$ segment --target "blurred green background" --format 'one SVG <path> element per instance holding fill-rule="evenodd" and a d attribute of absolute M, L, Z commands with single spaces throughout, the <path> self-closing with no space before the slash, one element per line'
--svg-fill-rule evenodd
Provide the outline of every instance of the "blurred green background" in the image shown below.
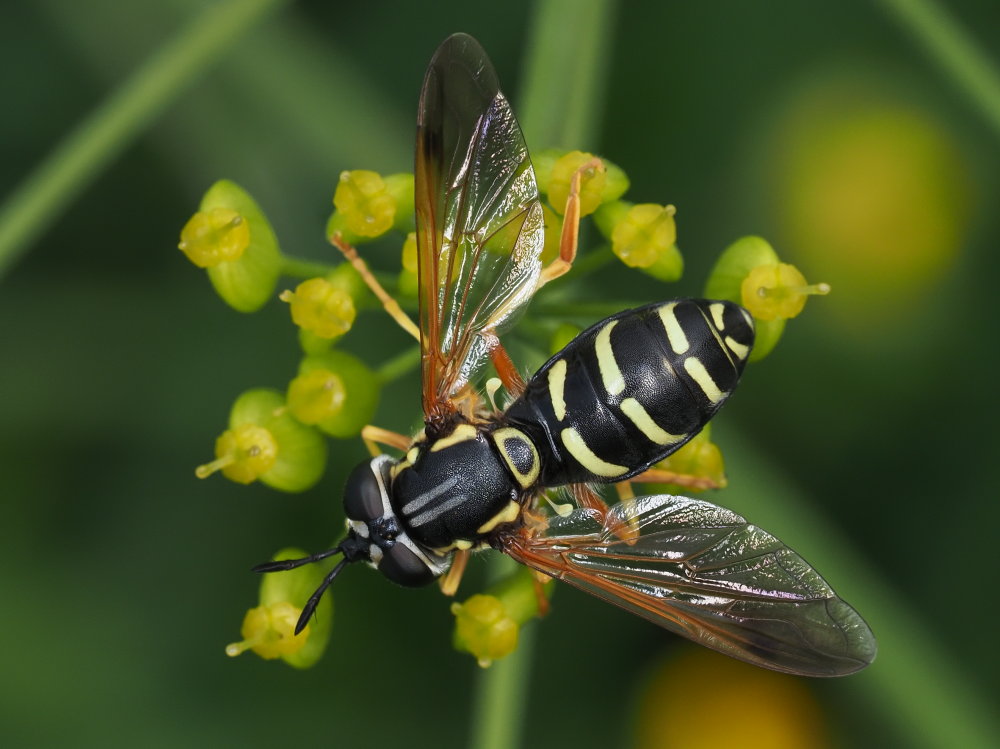
<path fill-rule="evenodd" d="M 0 742 L 5 746 L 464 745 L 474 729 L 475 662 L 452 649 L 449 604 L 434 590 L 398 590 L 368 570 L 352 569 L 336 583 L 334 635 L 324 661 L 306 673 L 252 656 L 224 657 L 259 584 L 248 568 L 284 545 L 324 549 L 340 530 L 343 471 L 366 454 L 359 440 L 331 443 L 333 463 L 318 488 L 296 497 L 192 474 L 209 457 L 235 395 L 251 386 L 285 387 L 299 354 L 286 308 L 276 301 L 251 317 L 229 310 L 176 248 L 178 233 L 210 183 L 227 176 L 256 196 L 289 253 L 331 260 L 322 232 L 337 176 L 345 168 L 411 171 L 415 102 L 430 53 L 447 34 L 463 29 L 481 39 L 517 108 L 532 80 L 543 91 L 586 92 L 580 105 L 524 103 L 528 147 L 582 147 L 610 157 L 632 177 L 631 200 L 675 203 L 687 277 L 669 288 L 621 267 L 564 287 L 566 300 L 601 303 L 698 294 L 716 254 L 740 235 L 761 234 L 812 280 L 831 282 L 834 294 L 811 302 L 770 358 L 752 367 L 712 433 L 727 457 L 731 488 L 710 498 L 738 510 L 800 550 L 869 621 L 880 640 L 880 659 L 862 675 L 820 684 L 729 665 L 609 606 L 563 588 L 537 634 L 524 694 L 526 747 L 692 746 L 691 729 L 709 746 L 749 746 L 764 724 L 805 728 L 785 745 L 838 746 L 986 746 L 999 741 L 992 714 L 1000 684 L 994 618 L 997 508 L 994 284 L 998 268 L 1000 117 L 995 78 L 976 88 L 973 69 L 955 76 L 908 29 L 898 3 L 593 2 L 553 3 L 266 2 L 39 0 L 0 7 L 0 268 L 0 475 L 3 481 Z M 391 323 L 370 311 L 344 345 L 376 365 L 409 344 Z M 45 163 L 63 137 L 116 94 L 118 123 L 82 162 L 76 149 Z M 979 45 L 995 50 L 1000 8 L 986 0 L 955 0 L 946 8 Z M 384 393 L 377 424 L 405 432 L 419 421 L 418 384 L 413 376 Z M 205 25 L 209 12 L 214 30 L 184 49 L 170 76 L 126 83 L 153 55 Z M 476 562 L 462 596 L 481 586 L 483 562 Z M 399 268 L 389 249 L 374 265 Z M 723 730 L 746 725 L 742 741 Z"/>

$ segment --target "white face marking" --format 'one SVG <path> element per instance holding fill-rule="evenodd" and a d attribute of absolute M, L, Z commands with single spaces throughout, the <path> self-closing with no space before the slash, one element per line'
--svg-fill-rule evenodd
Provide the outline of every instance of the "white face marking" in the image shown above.
<path fill-rule="evenodd" d="M 677 354 L 684 354 L 688 349 L 690 344 L 678 320 L 674 311 L 676 304 L 675 302 L 664 305 L 659 308 L 659 314 L 665 329 L 668 341 L 673 351 Z"/>
<path fill-rule="evenodd" d="M 571 455 L 590 472 L 596 475 L 606 477 L 614 477 L 619 476 L 627 472 L 627 467 L 609 463 L 596 456 L 576 430 L 572 428 L 562 429 L 561 438 L 563 443 Z"/>
<path fill-rule="evenodd" d="M 724 394 L 718 387 L 707 370 L 699 359 L 692 356 L 684 360 L 684 367 L 687 372 L 702 390 L 711 403 L 715 404 L 722 400 Z"/>
<path fill-rule="evenodd" d="M 368 539 L 369 535 L 369 530 L 367 524 L 362 521 L 352 520 L 348 519 L 348 528 L 355 531 L 360 537 Z"/>
<path fill-rule="evenodd" d="M 564 398 L 564 389 L 567 370 L 567 364 L 565 360 L 561 359 L 553 364 L 548 373 L 548 379 L 550 395 L 551 400 L 556 419 L 560 421 L 565 418 L 566 412 L 566 404 Z"/>
<path fill-rule="evenodd" d="M 726 336 L 725 343 L 739 359 L 745 359 L 749 352 L 749 347 L 736 341 L 730 336 Z"/>
<path fill-rule="evenodd" d="M 610 340 L 611 332 L 616 325 L 618 321 L 612 321 L 602 328 L 595 340 L 595 346 L 600 372 L 604 386 L 609 395 L 615 396 L 621 393 L 625 387 L 625 382 L 614 355 Z"/>
<path fill-rule="evenodd" d="M 724 330 L 725 327 L 724 322 L 724 316 L 725 306 L 720 303 L 714 303 L 710 305 L 710 311 L 714 325 L 720 332 Z"/>
<path fill-rule="evenodd" d="M 636 426 L 643 434 L 656 444 L 663 445 L 673 444 L 684 439 L 685 435 L 674 435 L 667 432 L 660 427 L 638 401 L 632 398 L 626 398 L 620 405 L 621 410 Z"/>
<path fill-rule="evenodd" d="M 434 442 L 430 449 L 431 452 L 436 452 L 464 441 L 476 439 L 477 435 L 477 431 L 475 427 L 469 424 L 458 424 L 449 435 Z"/>
<path fill-rule="evenodd" d="M 477 533 L 482 534 L 488 533 L 502 523 L 512 522 L 517 519 L 521 509 L 519 504 L 512 500 L 506 507 L 477 529 Z"/>

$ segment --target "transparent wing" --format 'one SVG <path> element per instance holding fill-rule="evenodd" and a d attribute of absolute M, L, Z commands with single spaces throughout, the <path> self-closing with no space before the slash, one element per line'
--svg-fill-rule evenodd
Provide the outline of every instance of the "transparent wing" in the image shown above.
<path fill-rule="evenodd" d="M 639 497 L 613 506 L 602 525 L 592 510 L 579 509 L 566 518 L 550 518 L 547 529 L 533 536 L 529 532 L 505 538 L 505 551 L 520 562 L 624 608 L 689 639 L 741 660 L 779 671 L 812 676 L 842 676 L 866 667 L 876 655 L 875 637 L 859 614 L 839 597 L 810 565 L 777 539 L 729 511 L 706 502 L 682 497 L 660 495 Z"/>
<path fill-rule="evenodd" d="M 489 354 L 489 341 L 480 334 L 496 329 L 531 298 L 539 274 L 544 225 L 536 181 L 524 140 L 509 104 L 500 91 L 497 76 L 483 48 L 471 37 L 458 33 L 444 41 L 435 54 L 425 76 L 418 112 L 415 198 L 417 225 L 424 412 L 428 416 L 449 410 L 448 399 L 467 383 Z"/>

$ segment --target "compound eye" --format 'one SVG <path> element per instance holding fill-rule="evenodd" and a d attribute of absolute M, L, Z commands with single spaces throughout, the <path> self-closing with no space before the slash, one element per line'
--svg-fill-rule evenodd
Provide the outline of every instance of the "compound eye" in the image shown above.
<path fill-rule="evenodd" d="M 435 578 L 435 574 L 411 549 L 401 543 L 397 543 L 387 548 L 377 568 L 390 580 L 404 586 L 411 587 L 418 587 L 431 583 Z"/>
<path fill-rule="evenodd" d="M 343 498 L 345 513 L 349 519 L 367 522 L 376 520 L 384 514 L 382 491 L 374 471 L 376 470 L 371 461 L 366 461 L 353 469 L 347 480 Z"/>

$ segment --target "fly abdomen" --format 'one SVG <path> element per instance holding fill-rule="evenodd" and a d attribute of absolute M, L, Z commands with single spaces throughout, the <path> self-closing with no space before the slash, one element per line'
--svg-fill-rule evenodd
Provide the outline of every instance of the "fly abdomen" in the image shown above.
<path fill-rule="evenodd" d="M 683 299 L 646 306 L 616 314 L 583 332 L 532 376 L 523 395 L 506 411 L 506 419 L 532 436 L 542 455 L 541 485 L 557 485 L 574 482 L 615 482 L 634 476 L 683 445 L 705 425 L 735 388 L 753 343 L 753 323 L 747 311 L 729 302 Z"/>

